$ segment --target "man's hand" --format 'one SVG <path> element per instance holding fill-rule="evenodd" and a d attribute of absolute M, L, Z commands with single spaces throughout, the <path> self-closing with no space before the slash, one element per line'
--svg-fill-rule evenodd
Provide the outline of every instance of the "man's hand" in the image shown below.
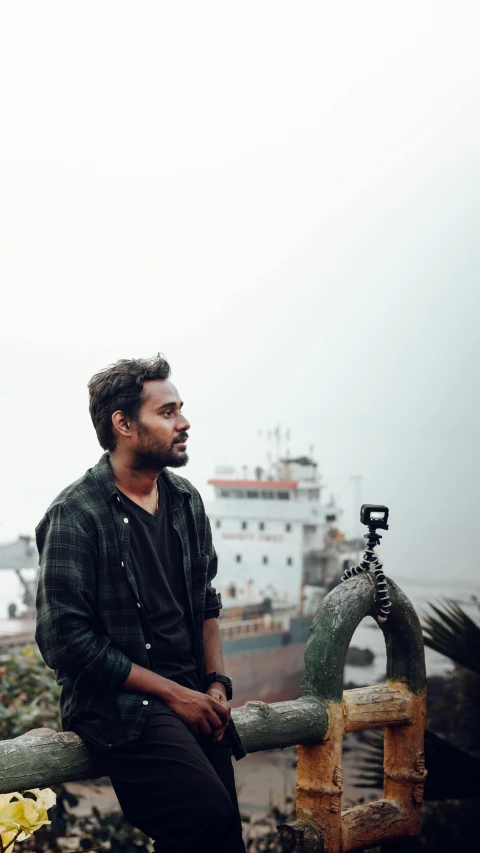
<path fill-rule="evenodd" d="M 169 697 L 164 699 L 165 703 L 182 719 L 195 736 L 201 736 L 210 737 L 211 741 L 215 743 L 222 739 L 225 730 L 230 720 L 230 709 L 224 694 L 217 688 L 211 689 L 205 694 L 176 684 L 174 689 Z M 221 695 L 221 699 L 216 697 Z"/>
<path fill-rule="evenodd" d="M 224 685 L 218 682 L 212 683 L 206 691 L 206 695 L 210 696 L 215 700 L 221 703 L 228 711 L 228 718 L 225 724 L 218 730 L 212 734 L 211 743 L 219 743 L 223 738 L 225 730 L 231 719 L 230 706 L 226 698 L 226 693 Z"/>

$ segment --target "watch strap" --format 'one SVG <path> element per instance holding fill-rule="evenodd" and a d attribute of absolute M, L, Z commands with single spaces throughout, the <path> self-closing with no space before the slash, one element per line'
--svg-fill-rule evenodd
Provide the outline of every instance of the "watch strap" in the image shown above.
<path fill-rule="evenodd" d="M 232 698 L 232 682 L 231 678 L 225 675 L 215 672 L 213 672 L 206 675 L 204 681 L 205 687 L 207 687 L 211 684 L 216 682 L 220 683 L 224 685 L 226 689 L 226 697 L 228 701 Z"/>

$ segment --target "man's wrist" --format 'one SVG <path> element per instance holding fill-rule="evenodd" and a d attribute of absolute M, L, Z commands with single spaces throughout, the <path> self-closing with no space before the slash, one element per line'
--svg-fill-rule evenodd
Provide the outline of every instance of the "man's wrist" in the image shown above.
<path fill-rule="evenodd" d="M 207 688 L 213 684 L 222 686 L 225 690 L 225 697 L 229 702 L 232 698 L 232 682 L 231 678 L 218 671 L 214 671 L 206 674 L 204 680 L 204 687 Z"/>
<path fill-rule="evenodd" d="M 214 689 L 222 693 L 225 699 L 227 698 L 227 694 L 225 685 L 223 683 L 219 682 L 213 682 L 207 686 L 207 691 L 205 692 L 209 693 L 212 689 Z"/>

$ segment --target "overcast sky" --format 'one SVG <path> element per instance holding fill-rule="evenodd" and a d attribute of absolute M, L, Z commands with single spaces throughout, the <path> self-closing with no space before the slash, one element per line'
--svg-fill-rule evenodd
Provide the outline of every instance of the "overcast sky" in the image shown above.
<path fill-rule="evenodd" d="M 260 432 L 280 423 L 291 429 L 290 451 L 304 454 L 312 444 L 327 486 L 345 508 L 344 527 L 353 527 L 353 474 L 363 476 L 360 500 L 390 505 L 391 523 L 384 550 L 391 576 L 478 575 L 479 385 L 478 381 L 480 145 L 478 36 L 480 12 L 477 2 L 241 2 L 42 2 L 2 3 L 0 15 L 0 222 L 1 340 L 0 542 L 32 531 L 55 494 L 95 462 L 101 452 L 88 417 L 86 383 L 94 372 L 119 358 L 166 353 L 191 422 L 190 464 L 184 473 L 203 491 L 216 463 L 257 464 Z"/>

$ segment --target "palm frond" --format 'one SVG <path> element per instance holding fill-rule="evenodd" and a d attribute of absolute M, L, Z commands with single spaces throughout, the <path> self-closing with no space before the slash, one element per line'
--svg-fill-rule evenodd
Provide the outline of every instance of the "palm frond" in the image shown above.
<path fill-rule="evenodd" d="M 423 627 L 425 645 L 446 656 L 458 664 L 480 675 L 480 629 L 466 613 L 460 608 L 456 602 L 450 600 L 445 602 L 442 608 L 430 604 L 433 613 L 425 616 Z"/>
<path fill-rule="evenodd" d="M 358 756 L 357 771 L 352 777 L 352 781 L 355 786 L 359 788 L 382 789 L 384 780 L 383 759 L 384 750 L 383 747 L 383 731 L 371 731 L 363 734 L 364 742 L 356 748 L 356 756 Z"/>
<path fill-rule="evenodd" d="M 425 731 L 425 760 L 428 773 L 425 788 L 425 800 L 433 800 L 478 798 L 480 794 L 480 759 L 475 758 L 429 730 Z M 381 733 L 371 733 L 364 745 L 358 748 L 359 757 L 357 773 L 352 780 L 357 788 L 383 788 L 383 737 Z"/>

